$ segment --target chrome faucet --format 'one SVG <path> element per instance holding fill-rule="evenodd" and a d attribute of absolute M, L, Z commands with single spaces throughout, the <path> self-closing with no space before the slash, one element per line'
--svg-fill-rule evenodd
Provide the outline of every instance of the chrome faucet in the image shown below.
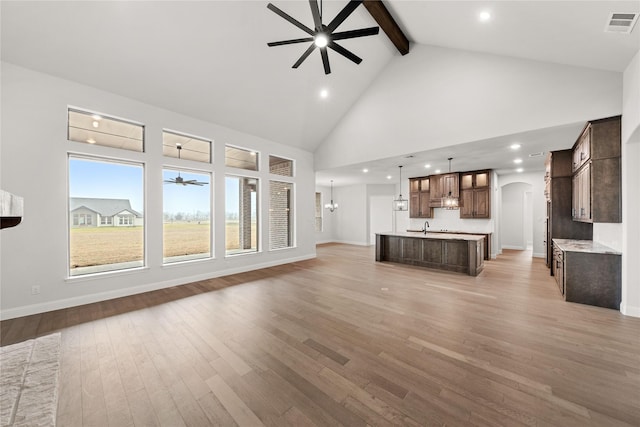
<path fill-rule="evenodd" d="M 423 231 L 425 235 L 427 233 L 427 229 L 429 226 L 429 222 L 427 221 L 426 220 L 423 226 Z"/>

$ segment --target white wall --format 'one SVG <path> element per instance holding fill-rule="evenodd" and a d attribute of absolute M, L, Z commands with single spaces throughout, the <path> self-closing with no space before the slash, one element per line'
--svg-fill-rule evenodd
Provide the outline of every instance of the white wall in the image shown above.
<path fill-rule="evenodd" d="M 502 204 L 501 209 L 501 221 L 500 226 L 502 249 L 517 249 L 522 250 L 526 249 L 527 241 L 527 230 L 532 229 L 532 224 L 526 222 L 527 217 L 530 221 L 532 217 L 532 212 L 526 213 L 527 205 L 526 201 L 527 193 L 532 194 L 532 185 L 529 184 L 516 182 L 502 186 L 502 193 L 501 198 Z"/>
<path fill-rule="evenodd" d="M 544 197 L 544 172 L 537 173 L 520 173 L 501 175 L 498 178 L 500 188 L 513 183 L 522 183 L 531 185 L 532 198 L 531 203 L 533 211 L 531 216 L 533 224 L 532 230 L 533 236 L 533 257 L 545 257 L 545 248 L 544 243 L 546 230 L 545 226 L 546 212 L 546 201 Z M 498 239 L 497 243 L 498 247 L 504 243 L 502 235 L 498 231 Z M 509 220 L 502 215 L 498 222 Z M 503 201 L 498 202 L 503 203 Z"/>
<path fill-rule="evenodd" d="M 338 242 L 359 245 L 368 245 L 368 205 L 366 185 L 362 184 L 342 187 L 334 187 L 335 200 L 339 203 L 339 209 L 334 213 L 337 213 L 336 218 L 335 240 Z"/>
<path fill-rule="evenodd" d="M 147 291 L 217 276 L 308 258 L 315 257 L 313 154 L 304 151 L 178 114 L 93 88 L 7 64 L 2 62 L 1 75 L 1 134 L 0 183 L 2 188 L 24 198 L 24 220 L 19 226 L 1 231 L 0 254 L 1 318 L 10 318 Z M 133 272 L 107 274 L 90 277 L 67 279 L 67 155 L 70 150 L 117 158 L 124 155 L 120 150 L 67 141 L 67 109 L 69 105 L 145 123 L 146 153 L 127 152 L 125 156 L 145 163 L 146 200 L 145 204 L 147 267 Z M 295 160 L 297 175 L 295 179 L 296 248 L 224 258 L 224 219 L 224 146 L 225 142 L 263 152 L 259 177 L 266 184 L 268 177 L 268 153 Z M 214 163 L 214 240 L 215 259 L 166 266 L 162 266 L 162 167 L 163 163 L 161 134 L 163 127 L 214 139 Z M 268 185 L 262 185 L 260 212 L 262 226 L 260 236 L 263 248 L 268 248 Z M 41 287 L 40 295 L 31 295 L 31 288 L 34 284 Z"/>
<path fill-rule="evenodd" d="M 622 236 L 622 301 L 620 311 L 625 314 L 640 317 L 640 253 L 640 223 L 639 219 L 640 205 L 640 169 L 637 165 L 640 165 L 640 49 L 624 72 L 623 81 L 623 93 L 622 142 L 622 195 L 623 211 Z"/>
<path fill-rule="evenodd" d="M 621 113 L 622 82 L 620 73 L 589 69 L 424 45 L 414 44 L 410 55 L 391 61 L 316 151 L 316 169 L 321 170 L 367 161 L 526 131 L 616 115 Z"/>

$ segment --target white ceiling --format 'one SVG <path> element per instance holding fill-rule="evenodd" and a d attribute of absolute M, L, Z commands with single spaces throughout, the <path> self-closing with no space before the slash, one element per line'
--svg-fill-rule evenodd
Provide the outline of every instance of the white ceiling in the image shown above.
<path fill-rule="evenodd" d="M 268 1 L 149 1 L 113 2 L 5 1 L 1 3 L 1 58 L 5 61 L 103 89 L 187 115 L 212 122 L 271 140 L 314 151 L 332 129 L 390 61 L 400 56 L 383 32 L 376 36 L 345 40 L 342 45 L 364 59 L 358 66 L 330 50 L 331 75 L 324 74 L 319 53 L 315 52 L 296 70 L 290 68 L 306 48 L 306 44 L 268 48 L 266 42 L 303 37 L 304 33 L 266 8 Z M 384 1 L 412 43 L 435 45 L 622 72 L 640 47 L 640 31 L 637 27 L 631 35 L 605 33 L 604 29 L 609 12 L 639 12 L 640 1 Z M 459 170 L 489 167 L 504 171 L 510 170 L 511 153 L 501 156 L 499 151 L 514 139 L 522 140 L 526 153 L 566 147 L 567 135 L 576 136 L 582 124 L 578 124 L 485 141 L 431 153 L 414 153 L 414 166 L 407 164 L 407 173 L 413 166 L 418 172 L 422 160 L 454 158 L 464 147 L 465 157 L 474 152 L 474 162 L 466 167 L 462 160 L 453 162 L 453 168 Z M 308 1 L 271 1 L 307 26 L 313 26 Z M 347 30 L 377 25 L 362 5 L 338 29 Z M 318 174 L 318 182 L 327 183 L 331 173 L 346 173 L 352 182 L 369 182 L 372 178 L 361 178 L 361 164 Z M 379 167 L 385 183 L 387 174 L 401 163 L 401 158 L 391 158 L 368 167 L 373 170 Z M 332 19 L 347 2 L 323 0 L 325 21 Z M 481 10 L 489 10 L 493 17 L 488 23 L 480 23 L 476 17 Z M 563 141 L 564 147 L 543 145 L 540 135 L 546 140 Z M 331 92 L 326 100 L 317 96 L 324 87 Z M 530 168 L 540 168 L 542 163 L 533 161 Z"/>

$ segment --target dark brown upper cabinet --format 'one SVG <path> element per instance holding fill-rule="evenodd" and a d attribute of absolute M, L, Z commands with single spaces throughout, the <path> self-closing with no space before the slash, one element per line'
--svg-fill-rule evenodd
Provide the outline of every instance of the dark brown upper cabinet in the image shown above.
<path fill-rule="evenodd" d="M 460 174 L 460 218 L 470 219 L 471 218 L 490 218 L 490 180 L 491 170 L 476 171 L 464 172 Z"/>
<path fill-rule="evenodd" d="M 429 206 L 430 196 L 430 177 L 421 177 L 419 178 L 412 178 L 409 180 L 410 184 L 410 197 L 409 202 L 410 218 L 433 218 L 433 209 Z"/>

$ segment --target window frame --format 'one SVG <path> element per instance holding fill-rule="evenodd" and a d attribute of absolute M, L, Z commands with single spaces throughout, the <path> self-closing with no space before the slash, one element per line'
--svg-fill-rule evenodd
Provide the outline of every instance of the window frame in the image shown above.
<path fill-rule="evenodd" d="M 97 111 L 70 105 L 67 105 L 66 126 L 66 138 L 67 142 L 82 144 L 90 147 L 93 146 L 103 147 L 108 149 L 121 150 L 128 152 L 143 154 L 146 153 L 146 127 L 144 123 L 138 121 L 125 118 L 109 114 L 105 114 Z M 141 149 L 137 150 L 125 148 L 121 148 L 100 144 L 93 144 L 86 141 L 80 141 L 70 138 L 70 130 L 69 113 L 71 112 L 95 116 L 125 123 L 132 125 L 141 127 L 142 134 L 141 137 Z"/>
<path fill-rule="evenodd" d="M 262 252 L 262 217 L 261 213 L 262 203 L 262 199 L 261 194 L 263 185 L 260 176 L 254 171 L 249 171 L 255 173 L 245 175 L 227 171 L 224 176 L 225 180 L 224 189 L 225 187 L 224 204 L 224 221 L 225 225 L 224 229 L 225 245 L 225 257 L 232 257 L 244 255 L 258 254 Z M 226 202 L 227 198 L 226 189 L 226 178 L 252 179 L 256 180 L 256 201 L 255 205 L 256 219 L 256 230 L 255 234 L 256 238 L 256 250 L 239 250 L 236 252 L 229 253 L 226 242 L 227 236 L 226 218 L 227 208 Z M 234 171 L 238 171 L 242 169 L 226 167 L 228 170 L 229 168 Z M 240 222 L 240 212 L 238 220 Z"/>

